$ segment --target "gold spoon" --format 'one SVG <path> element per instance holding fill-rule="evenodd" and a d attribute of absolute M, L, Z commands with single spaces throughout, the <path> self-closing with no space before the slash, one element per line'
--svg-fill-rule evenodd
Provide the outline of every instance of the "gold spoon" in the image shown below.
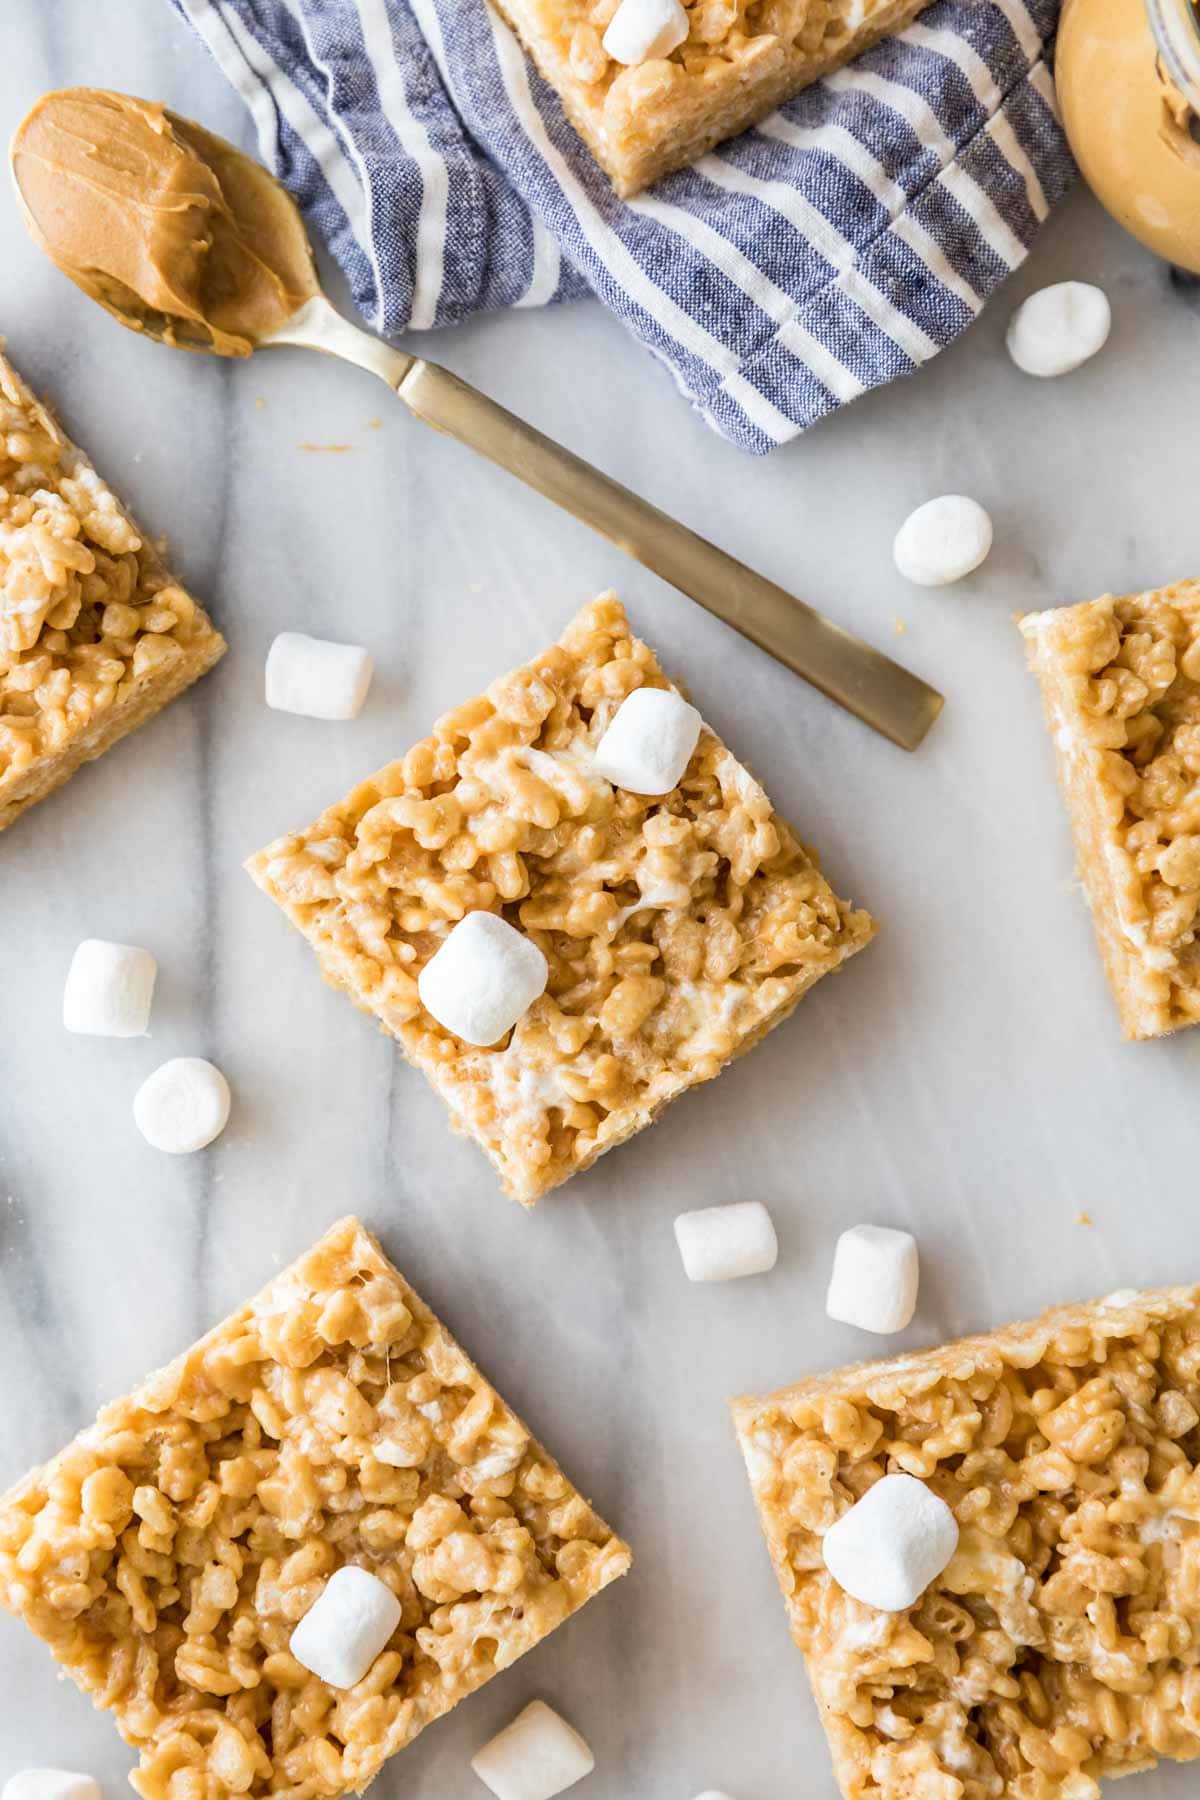
<path fill-rule="evenodd" d="M 942 708 L 943 697 L 925 682 L 588 464 L 438 365 L 390 347 L 342 318 L 321 290 L 305 225 L 293 199 L 265 168 L 230 144 L 157 105 L 103 90 L 71 89 L 42 96 L 13 136 L 10 167 L 30 235 L 72 279 L 124 325 L 173 346 L 236 356 L 279 345 L 314 349 L 340 357 L 378 376 L 427 424 L 462 441 L 599 532 L 863 721 L 905 749 L 916 749 Z"/>

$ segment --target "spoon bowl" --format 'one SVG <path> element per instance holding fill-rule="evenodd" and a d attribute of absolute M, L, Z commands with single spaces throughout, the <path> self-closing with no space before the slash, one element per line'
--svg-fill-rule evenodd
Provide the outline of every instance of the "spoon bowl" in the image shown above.
<path fill-rule="evenodd" d="M 397 350 L 347 321 L 320 288 L 309 234 L 293 198 L 263 165 L 205 128 L 149 102 L 101 90 L 76 89 L 43 95 L 13 136 L 10 161 L 21 209 L 31 236 L 71 279 L 124 325 L 171 347 L 240 357 L 278 345 L 312 349 L 344 359 L 382 379 L 424 422 L 474 448 L 598 532 L 905 750 L 915 750 L 940 712 L 943 697 L 925 682 L 570 452 L 435 363 Z"/>

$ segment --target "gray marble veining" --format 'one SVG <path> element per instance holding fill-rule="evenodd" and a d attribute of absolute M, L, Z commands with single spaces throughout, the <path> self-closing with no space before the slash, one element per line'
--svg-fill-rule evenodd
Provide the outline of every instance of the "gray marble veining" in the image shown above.
<path fill-rule="evenodd" d="M 906 758 L 531 494 L 413 422 L 365 375 L 286 352 L 233 368 L 152 349 L 105 320 L 35 254 L 0 194 L 0 327 L 28 378 L 59 399 L 68 423 L 219 616 L 233 650 L 201 687 L 0 840 L 0 1485 L 20 1474 L 352 1208 L 376 1225 L 400 1265 L 636 1548 L 635 1573 L 401 1757 L 378 1791 L 415 1800 L 478 1795 L 468 1755 L 534 1693 L 562 1707 L 597 1750 L 588 1800 L 682 1800 L 715 1785 L 745 1800 L 833 1794 L 822 1737 L 763 1549 L 723 1399 L 873 1352 L 876 1343 L 824 1319 L 822 1296 L 835 1232 L 860 1218 L 905 1225 L 919 1236 L 925 1271 L 913 1345 L 1124 1285 L 1200 1276 L 1194 1221 L 1200 1034 L 1131 1049 L 1121 1043 L 1073 876 L 1068 838 L 1013 612 L 1198 571 L 1194 395 L 1200 304 L 1076 194 L 1022 272 L 968 336 L 917 378 L 864 400 L 765 463 L 743 458 L 690 417 L 666 375 L 594 304 L 485 320 L 438 341 L 436 355 L 625 481 L 898 654 L 946 690 L 948 711 L 919 756 Z M 439 1102 L 364 1019 L 317 979 L 309 951 L 240 870 L 242 858 L 414 740 L 437 713 L 552 637 L 579 602 L 610 583 L 712 720 L 821 851 L 836 884 L 883 919 L 880 939 L 747 1060 L 528 1218 L 501 1197 L 477 1152 L 448 1133 Z M 242 108 L 164 0 L 29 0 L 5 8 L 0 141 L 42 88 L 84 80 L 156 95 L 248 144 Z M 131 1758 L 19 1626 L 0 1619 L 0 1778 L 32 1761 L 93 1768 L 116 1800 Z M 1001 348 L 1009 308 L 1031 288 L 1067 275 L 1103 282 L 1115 305 L 1110 349 L 1075 377 L 1039 385 L 1017 375 Z M 283 627 L 365 641 L 380 670 L 364 715 L 345 727 L 268 714 L 260 697 L 264 651 Z M 146 943 L 162 965 L 151 1041 L 70 1039 L 58 1016 L 70 950 L 86 934 Z M 131 1093 L 157 1060 L 184 1051 L 213 1056 L 234 1085 L 234 1121 L 212 1152 L 176 1161 L 149 1151 L 131 1125 Z M 973 493 L 994 512 L 998 546 L 983 572 L 948 593 L 913 591 L 892 570 L 890 539 L 911 505 L 947 488 Z M 760 1196 L 774 1211 L 783 1253 L 770 1277 L 714 1290 L 688 1287 L 671 1236 L 677 1209 Z M 1122 1800 L 1184 1796 L 1196 1779 L 1179 1768 L 1128 1781 Z"/>

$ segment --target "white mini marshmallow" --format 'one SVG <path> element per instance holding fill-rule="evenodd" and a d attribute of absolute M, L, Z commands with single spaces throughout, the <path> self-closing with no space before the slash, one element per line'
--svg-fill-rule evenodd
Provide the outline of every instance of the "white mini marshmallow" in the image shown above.
<path fill-rule="evenodd" d="M 953 1513 L 943 1500 L 921 1481 L 904 1473 L 885 1475 L 825 1533 L 822 1549 L 826 1568 L 845 1591 L 863 1603 L 886 1612 L 898 1612 L 914 1604 L 927 1587 L 947 1567 L 957 1548 L 959 1529 Z"/>
<path fill-rule="evenodd" d="M 67 976 L 63 1000 L 63 1023 L 68 1032 L 124 1038 L 144 1035 L 148 1026 L 157 972 L 156 959 L 143 948 L 102 940 L 83 940 L 75 950 Z"/>
<path fill-rule="evenodd" d="M 770 1213 L 760 1201 L 749 1201 L 690 1211 L 675 1217 L 674 1229 L 685 1271 L 692 1282 L 722 1281 L 763 1273 L 775 1267 L 779 1249 Z"/>
<path fill-rule="evenodd" d="M 471 1761 L 472 1770 L 498 1800 L 550 1800 L 592 1772 L 595 1766 L 593 1754 L 583 1738 L 545 1703 L 537 1699 L 524 1708 L 508 1726 L 489 1741 Z"/>
<path fill-rule="evenodd" d="M 699 738 L 702 724 L 700 713 L 673 690 L 645 687 L 634 690 L 620 705 L 599 742 L 593 762 L 594 771 L 617 786 L 639 795 L 658 795 L 672 792 L 685 773 Z"/>
<path fill-rule="evenodd" d="M 1042 378 L 1058 377 L 1079 367 L 1102 349 L 1111 330 L 1111 308 L 1105 291 L 1093 285 L 1070 281 L 1049 286 L 1030 295 L 1015 311 L 1007 329 L 1006 344 L 1013 362 L 1026 374 Z"/>
<path fill-rule="evenodd" d="M 21 1771 L 10 1777 L 3 1787 L 1 1800 L 101 1800 L 101 1791 L 96 1781 L 90 1776 L 52 1768 L 35 1768 Z"/>
<path fill-rule="evenodd" d="M 293 1631 L 289 1647 L 293 1658 L 331 1687 L 342 1690 L 352 1688 L 366 1675 L 401 1622 L 402 1606 L 390 1588 L 380 1579 L 358 1565 L 345 1565 L 334 1573 L 315 1602 Z"/>
<path fill-rule="evenodd" d="M 911 513 L 901 526 L 894 541 L 893 554 L 896 567 L 905 578 L 922 586 L 943 586 L 957 582 L 982 564 L 989 553 L 993 539 L 993 526 L 987 511 L 975 500 L 963 495 L 950 494 L 931 499 Z"/>
<path fill-rule="evenodd" d="M 149 1076 L 138 1089 L 133 1105 L 134 1118 L 140 1132 L 154 1148 L 174 1155 L 195 1152 L 212 1142 L 226 1127 L 231 1109 L 231 1093 L 224 1075 L 211 1063 L 198 1057 L 181 1057 L 168 1060 Z"/>
<path fill-rule="evenodd" d="M 828 1317 L 881 1335 L 901 1331 L 911 1322 L 916 1306 L 919 1281 L 919 1260 L 916 1242 L 908 1232 L 864 1224 L 848 1229 L 838 1238 L 826 1302 Z"/>
<path fill-rule="evenodd" d="M 688 14 L 678 0 L 622 0 L 603 37 L 603 47 L 610 57 L 624 65 L 637 65 L 652 59 L 667 57 L 687 39 L 689 32 Z"/>
<path fill-rule="evenodd" d="M 373 659 L 364 647 L 314 638 L 300 633 L 286 632 L 275 637 L 267 657 L 265 677 L 265 700 L 272 709 L 327 720 L 347 720 L 357 716 L 366 698 L 374 670 Z"/>
<path fill-rule="evenodd" d="M 474 910 L 457 923 L 417 978 L 421 1004 L 447 1030 L 478 1048 L 493 1045 L 506 1034 L 545 990 L 549 972 L 545 956 L 533 941 L 496 914 Z"/>

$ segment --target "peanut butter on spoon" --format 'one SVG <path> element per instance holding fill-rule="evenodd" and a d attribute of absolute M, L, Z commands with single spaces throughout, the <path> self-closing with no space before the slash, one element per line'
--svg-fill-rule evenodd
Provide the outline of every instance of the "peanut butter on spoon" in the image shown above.
<path fill-rule="evenodd" d="M 20 125 L 12 144 L 12 164 L 17 190 L 31 235 L 63 272 L 123 323 L 174 345 L 245 357 L 319 291 L 308 239 L 293 205 L 266 171 L 222 140 L 152 102 L 104 90 L 76 88 L 43 95 Z"/>

